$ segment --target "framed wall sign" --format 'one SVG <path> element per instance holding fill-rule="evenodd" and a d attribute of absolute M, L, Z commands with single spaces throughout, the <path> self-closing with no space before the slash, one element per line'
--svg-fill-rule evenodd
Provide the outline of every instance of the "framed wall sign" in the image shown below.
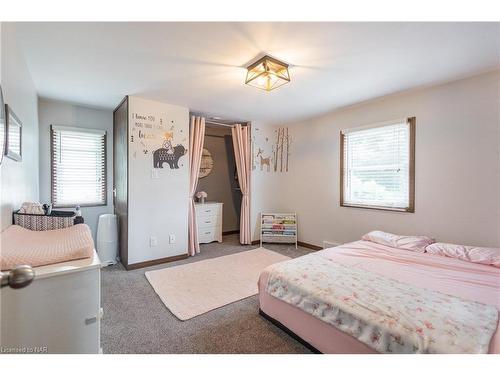
<path fill-rule="evenodd" d="M 6 148 L 5 155 L 10 158 L 16 161 L 22 161 L 22 123 L 9 106 L 6 103 L 5 107 L 6 127 Z"/>
<path fill-rule="evenodd" d="M 5 105 L 4 103 L 2 90 L 0 85 L 0 164 L 2 163 L 3 155 L 5 154 L 6 138 L 6 124 Z"/>

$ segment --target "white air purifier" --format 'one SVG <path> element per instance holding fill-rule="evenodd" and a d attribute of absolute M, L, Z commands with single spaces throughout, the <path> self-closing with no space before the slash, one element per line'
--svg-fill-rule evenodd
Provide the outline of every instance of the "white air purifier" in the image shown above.
<path fill-rule="evenodd" d="M 99 216 L 97 235 L 97 252 L 103 266 L 113 265 L 117 263 L 118 251 L 118 229 L 117 216 L 113 214 L 104 214 Z"/>

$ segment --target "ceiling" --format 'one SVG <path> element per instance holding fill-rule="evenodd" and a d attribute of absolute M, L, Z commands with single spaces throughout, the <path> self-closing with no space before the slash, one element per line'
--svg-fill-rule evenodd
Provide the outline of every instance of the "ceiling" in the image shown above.
<path fill-rule="evenodd" d="M 114 108 L 126 94 L 137 95 L 188 107 L 194 111 L 227 118 L 275 123 L 294 121 L 318 115 L 348 105 L 419 86 L 435 84 L 475 74 L 500 67 L 500 23 L 18 23 L 17 33 L 39 96 L 99 107 Z M 245 66 L 265 52 L 290 64 L 291 83 L 268 93 L 244 84 Z"/>

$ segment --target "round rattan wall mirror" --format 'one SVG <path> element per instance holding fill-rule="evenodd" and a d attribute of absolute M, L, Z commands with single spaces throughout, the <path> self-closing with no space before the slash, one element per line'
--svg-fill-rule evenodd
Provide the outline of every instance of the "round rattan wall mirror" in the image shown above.
<path fill-rule="evenodd" d="M 202 152 L 202 156 L 201 161 L 199 173 L 199 178 L 201 178 L 205 177 L 209 175 L 213 169 L 214 163 L 214 161 L 211 154 L 208 150 L 204 148 Z"/>

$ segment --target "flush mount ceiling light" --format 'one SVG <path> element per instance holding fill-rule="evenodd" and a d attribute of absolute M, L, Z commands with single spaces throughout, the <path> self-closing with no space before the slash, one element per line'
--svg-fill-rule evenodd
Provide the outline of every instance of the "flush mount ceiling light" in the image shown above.
<path fill-rule="evenodd" d="M 287 83 L 290 82 L 289 70 L 288 69 L 288 64 L 266 55 L 254 63 L 247 67 L 247 74 L 245 83 L 263 90 L 270 91 Z"/>

